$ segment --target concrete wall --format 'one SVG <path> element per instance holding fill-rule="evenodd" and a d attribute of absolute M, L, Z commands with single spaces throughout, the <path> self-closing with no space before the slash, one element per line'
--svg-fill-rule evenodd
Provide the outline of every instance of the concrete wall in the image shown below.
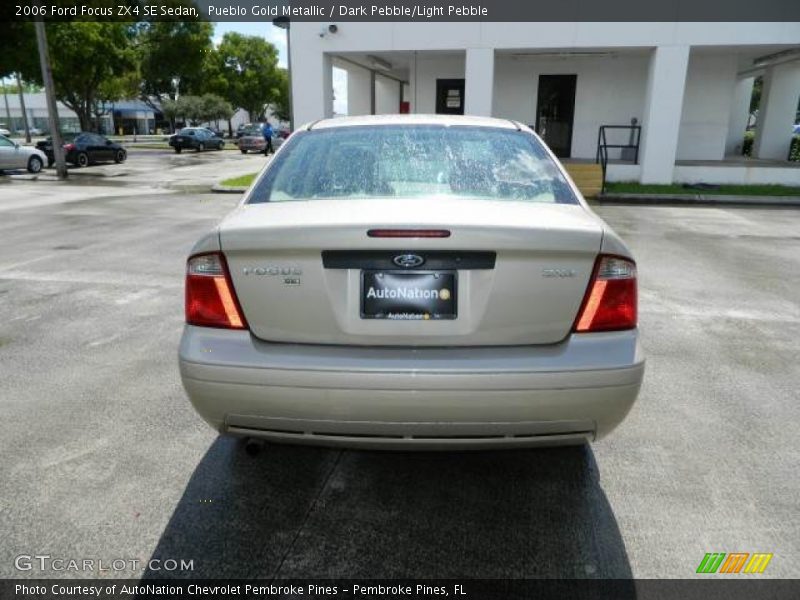
<path fill-rule="evenodd" d="M 678 141 L 677 160 L 720 160 L 724 158 L 726 140 L 728 133 L 732 98 L 736 83 L 737 63 L 736 56 L 731 53 L 712 53 L 692 52 L 690 56 L 685 89 Z"/>
<path fill-rule="evenodd" d="M 436 103 L 436 79 L 456 79 L 465 77 L 465 57 L 463 53 L 442 55 L 438 54 L 418 54 L 416 62 L 415 95 L 415 112 L 419 114 L 428 114 L 435 113 Z"/>
<path fill-rule="evenodd" d="M 735 156 L 741 156 L 744 142 L 744 137 L 748 123 L 750 119 L 750 111 L 749 111 L 754 83 L 754 77 L 751 76 L 736 80 L 733 96 L 730 103 L 728 130 L 726 141 L 725 154 Z"/>
<path fill-rule="evenodd" d="M 800 186 L 800 167 L 795 168 L 759 166 L 710 166 L 676 165 L 674 169 L 673 178 L 674 183 L 704 183 L 741 185 L 754 184 L 772 184 L 792 186 Z"/>
<path fill-rule="evenodd" d="M 371 93 L 372 79 L 370 70 L 349 64 L 345 68 L 347 75 L 347 116 L 370 115 L 372 110 L 371 101 Z M 375 77 L 375 114 L 398 114 L 400 107 L 400 82 L 376 72 Z"/>
<path fill-rule="evenodd" d="M 572 148 L 572 158 L 595 158 L 598 128 L 603 124 L 629 125 L 633 117 L 642 123 L 649 59 L 645 51 L 582 57 L 549 57 L 498 55 L 495 59 L 493 116 L 517 120 L 534 126 L 539 76 L 549 74 L 577 74 L 577 79 Z M 728 129 L 731 99 L 736 81 L 736 60 L 733 54 L 692 53 L 689 63 L 677 154 L 677 160 L 714 160 L 723 158 Z M 416 79 L 417 113 L 435 113 L 436 78 L 464 78 L 464 55 L 419 54 L 417 58 Z M 369 71 L 355 67 L 348 70 L 348 115 L 369 114 Z M 376 114 L 397 113 L 398 84 L 379 75 L 376 79 Z M 611 143 L 627 143 L 627 134 L 609 132 Z"/>
<path fill-rule="evenodd" d="M 321 23 L 296 21 L 292 23 L 292 64 L 301 63 L 309 56 L 321 53 L 433 50 L 454 51 L 469 48 L 519 49 L 524 48 L 645 48 L 661 45 L 724 46 L 768 45 L 782 44 L 796 45 L 800 39 L 800 23 L 790 22 L 758 23 L 738 23 L 732 22 L 698 23 L 654 22 L 647 23 L 575 22 L 554 23 L 548 22 L 439 22 L 423 23 L 401 22 L 337 22 L 338 32 L 320 37 Z"/>
<path fill-rule="evenodd" d="M 349 65 L 346 67 L 347 75 L 347 114 L 351 116 L 371 114 L 371 96 L 370 87 L 371 83 L 370 70 Z"/>
<path fill-rule="evenodd" d="M 492 49 L 494 78 L 487 75 L 485 85 L 492 85 L 491 114 L 534 124 L 538 78 L 542 74 L 577 74 L 577 82 L 572 157 L 594 158 L 600 124 L 627 124 L 636 117 L 644 128 L 643 151 L 646 156 L 642 168 L 616 169 L 612 177 L 631 175 L 647 181 L 669 180 L 671 176 L 686 176 L 688 170 L 673 171 L 675 160 L 718 160 L 724 157 L 731 116 L 739 57 L 748 52 L 751 58 L 771 48 L 796 46 L 800 40 L 800 23 L 487 23 L 424 23 L 390 22 L 338 23 L 338 33 L 319 36 L 320 24 L 296 22 L 291 29 L 295 113 L 297 122 L 329 116 L 330 57 L 350 53 L 395 53 L 409 62 L 409 99 L 413 113 L 435 112 L 436 78 L 465 78 L 465 53 L 481 49 Z M 397 103 L 386 94 L 376 112 Z M 600 53 L 596 56 L 553 56 L 563 52 Z M 550 52 L 551 56 L 530 56 L 532 50 L 539 54 Z M 466 88 L 474 90 L 474 79 Z"/>
<path fill-rule="evenodd" d="M 577 74 L 572 149 L 572 158 L 595 158 L 598 129 L 601 124 L 629 125 L 631 118 L 637 118 L 641 123 L 648 59 L 643 53 L 635 55 L 553 58 L 498 56 L 495 62 L 494 105 L 494 116 L 516 120 L 534 126 L 539 76 L 545 74 Z M 628 143 L 626 138 L 618 143 Z"/>
<path fill-rule="evenodd" d="M 400 84 L 398 81 L 384 77 L 376 73 L 375 84 L 375 110 L 376 114 L 399 114 L 400 92 Z"/>

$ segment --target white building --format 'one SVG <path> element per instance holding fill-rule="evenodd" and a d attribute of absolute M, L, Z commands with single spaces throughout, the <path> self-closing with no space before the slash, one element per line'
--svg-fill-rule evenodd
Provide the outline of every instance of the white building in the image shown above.
<path fill-rule="evenodd" d="M 787 161 L 800 93 L 800 23 L 529 23 L 476 23 L 342 22 L 334 24 L 292 22 L 290 33 L 294 120 L 297 125 L 333 115 L 332 67 L 347 70 L 347 114 L 416 113 L 452 112 L 508 118 L 533 126 L 560 156 L 577 161 L 595 161 L 601 126 L 630 126 L 634 118 L 642 130 L 608 129 L 605 136 L 608 145 L 631 145 L 639 148 L 609 148 L 608 179 L 660 183 L 679 182 L 800 184 L 800 164 Z M 765 76 L 752 160 L 741 156 L 754 76 Z"/>
<path fill-rule="evenodd" d="M 108 104 L 96 123 L 100 132 L 108 134 L 120 133 L 131 134 L 135 132 L 140 134 L 155 133 L 156 125 L 156 112 L 141 100 L 123 100 Z M 30 129 L 35 128 L 45 133 L 50 133 L 46 95 L 42 93 L 24 93 L 24 107 Z M 18 93 L 7 93 L 0 101 L 0 120 L 12 133 L 24 131 L 23 111 Z M 81 129 L 77 114 L 62 103 L 57 101 L 57 108 L 62 132 L 77 132 Z"/>
<path fill-rule="evenodd" d="M 25 113 L 30 128 L 35 128 L 45 132 L 49 132 L 48 110 L 45 93 L 24 93 L 24 100 Z M 24 131 L 24 126 L 23 112 L 18 93 L 7 93 L 0 102 L 0 120 L 12 133 Z M 57 105 L 62 131 L 80 131 L 79 119 L 75 113 L 60 102 Z M 111 120 L 109 116 L 104 121 L 107 126 L 111 127 Z"/>

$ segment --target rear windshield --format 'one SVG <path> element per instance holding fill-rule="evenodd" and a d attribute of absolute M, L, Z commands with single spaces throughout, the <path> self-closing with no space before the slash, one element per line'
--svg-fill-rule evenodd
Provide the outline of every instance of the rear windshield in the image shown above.
<path fill-rule="evenodd" d="M 291 136 L 253 190 L 248 202 L 255 203 L 321 199 L 396 198 L 446 198 L 485 199 L 575 204 L 577 200 L 557 167 L 534 136 L 514 130 L 482 127 L 421 125 L 417 126 L 399 125 L 395 126 L 345 127 L 299 132 Z"/>

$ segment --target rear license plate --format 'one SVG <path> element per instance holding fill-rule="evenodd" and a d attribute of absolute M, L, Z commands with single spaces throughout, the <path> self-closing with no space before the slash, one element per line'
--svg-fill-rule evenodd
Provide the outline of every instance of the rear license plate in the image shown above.
<path fill-rule="evenodd" d="M 457 318 L 457 273 L 453 271 L 423 271 L 407 272 L 366 270 L 362 272 L 361 289 L 361 318 L 368 319 L 412 320 L 432 320 L 453 319 Z"/>

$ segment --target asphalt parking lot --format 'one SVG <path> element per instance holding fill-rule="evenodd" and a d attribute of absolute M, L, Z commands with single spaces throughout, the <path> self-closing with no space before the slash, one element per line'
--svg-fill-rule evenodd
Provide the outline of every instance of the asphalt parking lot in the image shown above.
<path fill-rule="evenodd" d="M 800 453 L 795 434 L 800 421 L 798 343 L 800 336 L 800 212 L 788 209 L 603 206 L 598 210 L 632 246 L 640 267 L 641 327 L 649 364 L 641 396 L 629 417 L 612 437 L 584 448 L 478 453 L 380 453 L 277 446 L 250 458 L 235 441 L 219 438 L 196 416 L 184 396 L 177 371 L 176 350 L 182 326 L 182 280 L 185 257 L 195 239 L 236 203 L 238 197 L 167 189 L 170 181 L 219 178 L 221 171 L 247 170 L 264 158 L 231 156 L 228 166 L 189 155 L 195 177 L 168 161 L 145 168 L 131 159 L 126 168 L 136 173 L 84 185 L 25 182 L 0 183 L 0 499 L 0 577 L 82 576 L 309 577 L 691 577 L 706 552 L 774 552 L 764 577 L 800 577 Z M 39 554 L 68 558 L 193 559 L 194 571 L 166 573 L 138 568 L 112 573 L 16 570 L 15 556 Z"/>

